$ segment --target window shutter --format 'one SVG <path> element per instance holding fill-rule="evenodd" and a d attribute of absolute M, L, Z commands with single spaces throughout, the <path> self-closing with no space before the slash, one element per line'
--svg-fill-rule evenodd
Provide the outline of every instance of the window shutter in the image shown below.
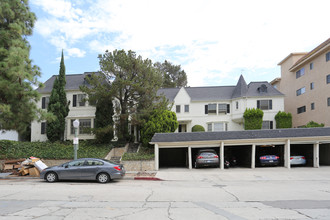
<path fill-rule="evenodd" d="M 77 103 L 77 95 L 73 95 L 73 107 L 76 107 Z"/>
<path fill-rule="evenodd" d="M 273 129 L 273 121 L 270 121 L 270 129 Z"/>
<path fill-rule="evenodd" d="M 208 114 L 208 105 L 205 105 L 205 114 Z"/>
<path fill-rule="evenodd" d="M 260 100 L 257 100 L 257 108 L 260 109 Z"/>
<path fill-rule="evenodd" d="M 46 132 L 46 124 L 47 123 L 43 122 L 41 124 L 41 134 L 45 134 Z"/>
<path fill-rule="evenodd" d="M 227 113 L 230 113 L 230 104 L 227 104 Z"/>
<path fill-rule="evenodd" d="M 269 100 L 269 108 L 271 111 L 272 107 L 272 100 Z"/>
<path fill-rule="evenodd" d="M 45 109 L 46 101 L 46 97 L 42 97 L 42 109 Z"/>

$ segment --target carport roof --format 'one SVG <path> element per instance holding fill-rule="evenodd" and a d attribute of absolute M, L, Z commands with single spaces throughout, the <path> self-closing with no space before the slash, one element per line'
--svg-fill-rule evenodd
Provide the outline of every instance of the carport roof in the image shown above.
<path fill-rule="evenodd" d="M 235 131 L 211 132 L 199 132 L 177 133 L 156 133 L 153 137 L 151 141 L 152 144 L 163 142 L 182 142 L 205 141 L 219 141 L 230 140 L 261 139 L 285 138 L 308 137 L 313 137 L 330 136 L 330 127 L 326 127 L 322 128 L 297 128 L 285 129 L 263 130 L 257 130 Z"/>

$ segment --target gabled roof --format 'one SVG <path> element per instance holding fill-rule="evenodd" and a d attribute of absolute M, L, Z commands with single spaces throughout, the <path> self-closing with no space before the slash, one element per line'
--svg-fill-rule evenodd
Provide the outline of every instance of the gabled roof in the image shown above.
<path fill-rule="evenodd" d="M 243 76 L 241 75 L 238 82 L 236 86 L 222 86 L 200 87 L 184 87 L 184 88 L 190 97 L 192 101 L 225 101 L 230 100 L 235 98 L 246 97 L 252 97 L 273 96 L 283 96 L 283 94 L 276 89 L 272 87 L 269 83 L 265 81 L 259 82 L 251 82 L 248 86 L 246 83 Z M 158 90 L 157 95 L 163 94 L 169 101 L 173 102 L 178 93 L 181 88 L 167 88 Z M 266 91 L 262 91 L 260 87 L 266 88 Z"/>
<path fill-rule="evenodd" d="M 307 137 L 315 137 L 330 136 L 330 127 L 324 127 L 320 128 L 297 128 L 285 129 L 263 130 L 256 130 L 234 131 L 212 132 L 198 132 L 176 133 L 157 133 L 152 137 L 151 143 L 172 142 L 177 142 L 212 141 L 239 140 L 264 139 L 284 138 Z"/>
<path fill-rule="evenodd" d="M 243 76 L 241 75 L 238 82 L 232 95 L 232 99 L 233 98 L 243 97 L 246 96 L 248 89 L 248 87 Z"/>
<path fill-rule="evenodd" d="M 186 87 L 185 89 L 190 97 L 192 101 L 207 101 L 226 100 L 230 100 L 233 92 L 235 88 L 235 86 L 216 86 L 214 87 Z"/>
<path fill-rule="evenodd" d="M 157 92 L 158 97 L 159 95 L 163 95 L 171 102 L 173 102 L 175 97 L 176 97 L 177 93 L 179 92 L 180 88 L 162 88 L 164 89 L 159 89 Z"/>
<path fill-rule="evenodd" d="M 312 58 L 319 54 L 328 48 L 330 48 L 330 38 L 329 38 L 311 51 L 309 52 L 304 56 L 297 61 L 297 62 L 288 70 L 293 71 L 300 66 L 311 59 Z"/>
<path fill-rule="evenodd" d="M 80 87 L 82 85 L 86 85 L 87 82 L 86 82 L 85 78 L 89 75 L 93 74 L 93 72 L 86 72 L 82 74 L 72 74 L 66 75 L 66 83 L 65 90 L 80 90 L 79 86 Z M 36 90 L 40 93 L 51 93 L 55 79 L 58 75 L 53 75 L 52 77 L 47 80 L 44 84 L 44 88 L 39 88 Z"/>

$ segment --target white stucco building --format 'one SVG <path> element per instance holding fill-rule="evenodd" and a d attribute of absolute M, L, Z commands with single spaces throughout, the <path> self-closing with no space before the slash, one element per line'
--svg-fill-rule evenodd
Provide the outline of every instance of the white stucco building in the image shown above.
<path fill-rule="evenodd" d="M 191 132 L 194 125 L 200 125 L 204 127 L 205 131 L 233 131 L 244 130 L 243 121 L 243 117 L 244 111 L 248 108 L 258 108 L 262 109 L 264 113 L 263 120 L 263 129 L 275 129 L 276 127 L 274 116 L 280 111 L 284 111 L 284 95 L 274 88 L 267 82 L 252 82 L 247 85 L 242 75 L 239 80 L 236 86 L 195 87 L 189 87 L 161 89 L 158 91 L 158 95 L 162 94 L 173 104 L 172 111 L 176 113 L 179 124 L 177 132 Z"/>
<path fill-rule="evenodd" d="M 71 102 L 69 108 L 70 110 L 68 115 L 66 118 L 66 124 L 64 138 L 67 140 L 72 140 L 74 136 L 74 130 L 72 122 L 76 119 L 78 119 L 80 123 L 78 130 L 79 138 L 82 139 L 93 139 L 94 135 L 91 134 L 84 131 L 84 128 L 94 128 L 94 124 L 95 112 L 96 108 L 92 106 L 86 101 L 84 99 L 86 95 L 81 92 L 79 86 L 87 84 L 86 77 L 89 77 L 92 73 L 87 72 L 80 74 L 66 75 L 66 84 L 65 89 L 67 96 L 67 100 Z M 37 103 L 37 107 L 46 110 L 48 105 L 49 99 L 53 86 L 56 76 L 54 75 L 44 83 L 45 87 L 43 88 L 38 88 L 38 91 L 41 95 L 41 100 Z M 31 125 L 31 141 L 47 141 L 46 128 L 46 122 L 41 122 L 33 121 Z"/>

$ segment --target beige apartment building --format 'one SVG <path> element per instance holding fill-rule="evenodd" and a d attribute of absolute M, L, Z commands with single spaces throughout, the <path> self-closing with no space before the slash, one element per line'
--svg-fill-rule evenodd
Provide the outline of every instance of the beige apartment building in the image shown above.
<path fill-rule="evenodd" d="M 293 127 L 299 127 L 305 125 L 310 121 L 314 121 L 318 123 L 324 123 L 328 128 L 330 125 L 330 38 L 311 51 L 303 53 L 291 53 L 278 64 L 281 66 L 281 78 L 274 79 L 271 83 L 272 85 L 285 95 L 284 106 L 285 111 L 291 113 L 293 117 Z"/>

